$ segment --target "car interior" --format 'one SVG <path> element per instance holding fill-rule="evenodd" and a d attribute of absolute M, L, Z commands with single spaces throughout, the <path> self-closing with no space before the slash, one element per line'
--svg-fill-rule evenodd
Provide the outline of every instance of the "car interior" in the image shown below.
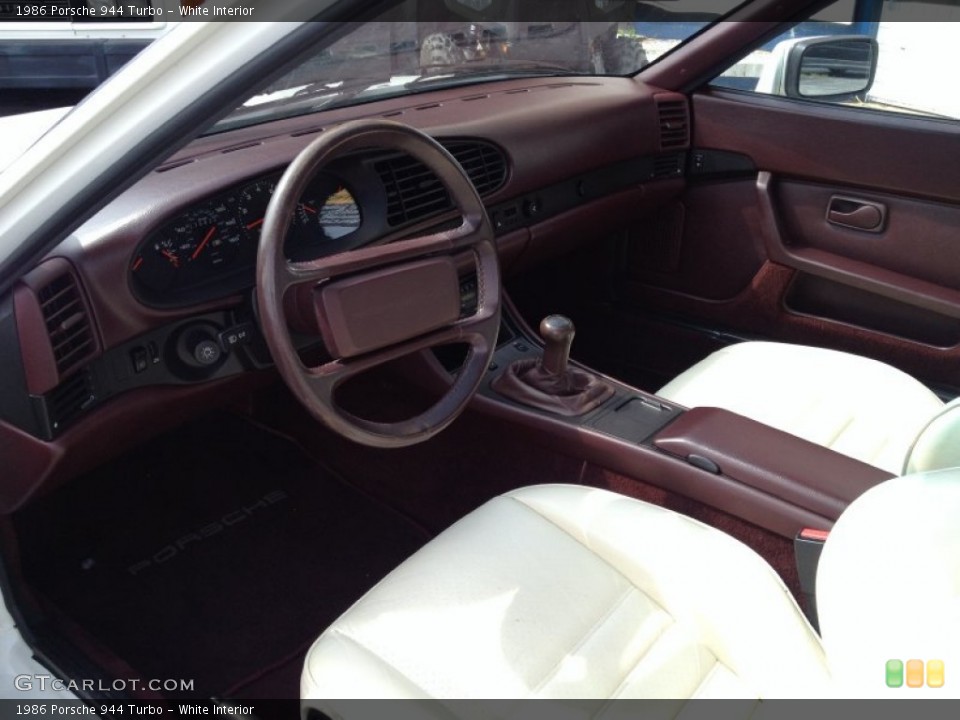
<path fill-rule="evenodd" d="M 819 630 L 838 657 L 869 635 L 857 626 L 893 553 L 864 552 L 889 535 L 889 516 L 915 504 L 939 518 L 954 499 L 928 473 L 960 466 L 955 427 L 960 359 L 960 170 L 955 160 L 957 122 L 750 92 L 711 83 L 722 71 L 827 4 L 793 0 L 789 18 L 770 18 L 770 2 L 747 2 L 636 73 L 533 74 L 437 85 L 208 132 L 189 142 L 100 209 L 0 296 L 0 551 L 5 601 L 36 657 L 61 678 L 193 678 L 188 689 L 140 687 L 115 694 L 141 700 L 364 697 L 582 697 L 797 696 L 822 690 L 830 674 Z M 901 531 L 941 532 L 918 509 Z M 313 717 L 339 714 L 318 700 Z M 816 557 L 825 545 L 824 562 L 815 591 Z"/>

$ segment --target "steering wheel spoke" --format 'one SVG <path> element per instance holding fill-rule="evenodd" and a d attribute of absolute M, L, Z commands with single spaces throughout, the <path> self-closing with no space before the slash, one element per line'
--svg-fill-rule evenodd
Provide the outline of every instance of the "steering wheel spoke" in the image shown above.
<path fill-rule="evenodd" d="M 438 254 L 448 254 L 469 249 L 474 242 L 481 223 L 465 220 L 457 228 L 400 240 L 384 245 L 375 245 L 306 261 L 279 263 L 277 267 L 279 284 L 284 290 L 297 285 L 313 285 L 342 276 L 376 269 L 392 264 Z"/>
<path fill-rule="evenodd" d="M 499 327 L 500 277 L 492 226 L 475 188 L 451 155 L 431 138 L 405 125 L 385 120 L 367 120 L 347 123 L 321 135 L 298 156 L 281 179 L 269 205 L 263 227 L 257 265 L 257 296 L 263 333 L 281 375 L 312 415 L 331 428 L 356 442 L 379 447 L 404 446 L 425 440 L 451 423 L 474 394 L 491 359 Z M 289 263 L 283 254 L 283 241 L 296 204 L 310 180 L 333 160 L 347 153 L 375 147 L 408 153 L 432 170 L 446 187 L 462 219 L 456 227 L 389 241 L 308 261 Z M 335 403 L 336 389 L 347 380 L 390 361 L 424 349 L 454 343 L 469 345 L 468 359 L 444 396 L 429 410 L 404 422 L 388 423 L 371 422 L 346 412 Z M 325 343 L 337 359 L 315 367 L 305 367 L 295 350 L 287 324 L 285 297 L 290 289 L 306 290 Z M 459 277 L 455 258 L 470 250 L 476 259 L 478 302 L 475 314 L 461 319 Z"/>

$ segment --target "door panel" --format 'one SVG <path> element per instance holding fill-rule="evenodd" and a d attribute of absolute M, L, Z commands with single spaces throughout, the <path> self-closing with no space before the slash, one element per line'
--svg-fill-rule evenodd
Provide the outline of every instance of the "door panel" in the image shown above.
<path fill-rule="evenodd" d="M 619 298 L 622 312 L 651 315 L 739 335 L 831 347 L 882 359 L 948 392 L 960 383 L 960 165 L 956 160 L 960 123 L 908 117 L 709 89 L 693 96 L 693 150 L 708 149 L 747 155 L 759 171 L 754 177 L 724 183 L 700 181 L 695 173 L 681 202 L 685 206 L 680 261 L 672 274 L 653 271 L 636 248 Z M 835 223 L 862 206 L 868 206 L 853 219 L 867 229 L 856 229 Z M 752 268 L 747 279 L 730 270 Z M 750 248 L 757 248 L 756 265 L 750 265 Z M 742 258 L 740 263 L 720 262 L 727 256 Z M 711 270 L 727 279 L 718 283 Z M 635 243 L 644 234 L 634 230 Z"/>

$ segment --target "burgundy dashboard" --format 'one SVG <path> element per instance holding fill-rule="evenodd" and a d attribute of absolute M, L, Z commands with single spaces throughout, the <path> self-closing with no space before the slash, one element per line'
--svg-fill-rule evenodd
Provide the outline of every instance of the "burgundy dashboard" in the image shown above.
<path fill-rule="evenodd" d="M 22 280 L 11 297 L 0 301 L 0 343 L 7 372 L 0 386 L 0 455 L 17 458 L 11 471 L 25 480 L 2 490 L 0 510 L 18 507 L 48 478 L 71 475 L 123 448 L 94 440 L 116 427 L 117 439 L 137 440 L 138 432 L 131 429 L 160 407 L 180 406 L 272 365 L 259 337 L 252 296 L 259 229 L 269 197 L 286 165 L 325 128 L 359 117 L 385 117 L 415 126 L 437 138 L 462 165 L 482 196 L 493 221 L 504 268 L 589 240 L 591 233 L 621 226 L 681 192 L 689 137 L 686 98 L 622 78 L 511 80 L 392 99 L 201 137 L 167 160 L 98 213 Z M 337 160 L 314 179 L 299 204 L 284 246 L 290 260 L 304 260 L 423 232 L 453 219 L 453 209 L 444 187 L 418 162 L 395 151 L 375 149 Z M 470 305 L 471 276 L 462 276 L 463 304 Z M 686 125 L 680 137 L 675 131 L 678 110 Z"/>

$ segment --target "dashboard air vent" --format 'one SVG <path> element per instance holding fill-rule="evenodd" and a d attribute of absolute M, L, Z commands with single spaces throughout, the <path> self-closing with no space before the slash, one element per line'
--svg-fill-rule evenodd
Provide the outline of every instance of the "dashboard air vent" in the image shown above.
<path fill-rule="evenodd" d="M 431 215 L 449 208 L 451 203 L 448 193 L 437 177 L 424 165 L 410 156 L 402 155 L 378 161 L 374 166 L 385 186 L 387 197 L 387 220 L 392 227 Z"/>
<path fill-rule="evenodd" d="M 387 192 L 387 220 L 392 227 L 424 218 L 451 208 L 452 202 L 446 190 L 434 173 L 416 159 L 406 155 L 393 155 L 374 162 L 374 168 L 380 176 Z M 500 188 L 506 180 L 507 166 L 503 154 L 490 144 L 466 141 L 450 141 L 443 144 L 463 167 L 481 196 L 489 194 Z"/>
<path fill-rule="evenodd" d="M 505 183 L 507 170 L 505 159 L 500 151 L 493 146 L 481 143 L 463 142 L 450 142 L 443 143 L 446 148 L 457 160 L 464 169 L 481 196 L 489 194 L 499 189 Z"/>
<path fill-rule="evenodd" d="M 74 375 L 59 385 L 45 397 L 49 427 L 49 437 L 55 437 L 57 433 L 92 405 L 96 401 L 92 380 L 88 371 L 85 370 Z"/>
<path fill-rule="evenodd" d="M 657 105 L 659 118 L 660 144 L 662 150 L 687 147 L 689 140 L 689 119 L 686 99 L 677 100 L 658 100 Z"/>
<path fill-rule="evenodd" d="M 684 153 L 672 153 L 654 158 L 653 163 L 652 177 L 656 179 L 675 177 L 683 175 Z"/>
<path fill-rule="evenodd" d="M 96 349 L 90 321 L 78 286 L 72 274 L 67 272 L 50 282 L 37 293 L 42 313 L 50 340 L 59 377 L 65 377 L 91 355 Z"/>

